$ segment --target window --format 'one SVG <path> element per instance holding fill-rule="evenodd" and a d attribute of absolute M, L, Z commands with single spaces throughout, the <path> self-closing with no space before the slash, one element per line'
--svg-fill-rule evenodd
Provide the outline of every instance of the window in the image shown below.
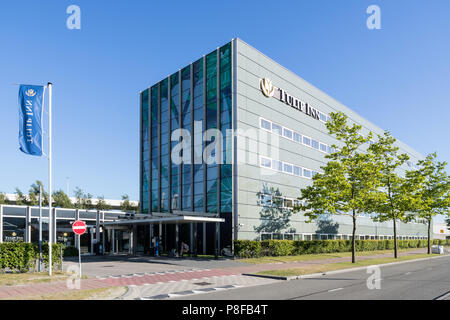
<path fill-rule="evenodd" d="M 307 169 L 303 169 L 303 176 L 307 178 L 311 178 L 312 175 L 311 170 Z"/>
<path fill-rule="evenodd" d="M 314 177 L 317 173 L 318 175 L 318 172 L 313 170 L 312 171 L 312 177 Z"/>
<path fill-rule="evenodd" d="M 264 194 L 260 195 L 259 205 L 264 206 L 271 206 L 272 204 L 272 196 L 267 194 Z"/>
<path fill-rule="evenodd" d="M 333 149 L 332 151 L 333 148 L 331 146 L 327 146 L 327 151 L 325 151 L 329 154 L 333 153 Z"/>
<path fill-rule="evenodd" d="M 282 135 L 282 127 L 276 124 L 272 123 L 272 132 L 279 135 Z"/>
<path fill-rule="evenodd" d="M 282 197 L 278 197 L 276 196 L 274 197 L 273 198 L 273 202 L 272 202 L 274 207 L 281 207 L 279 208 L 283 207 L 284 199 Z"/>
<path fill-rule="evenodd" d="M 312 141 L 311 139 L 311 146 L 316 149 L 319 149 L 319 142 L 313 139 Z"/>
<path fill-rule="evenodd" d="M 282 240 L 283 237 L 282 234 L 280 234 L 274 233 L 273 236 L 273 240 Z"/>
<path fill-rule="evenodd" d="M 261 157 L 261 165 L 262 167 L 271 168 L 271 160 L 267 158 Z"/>
<path fill-rule="evenodd" d="M 306 146 L 311 146 L 311 139 L 307 137 L 303 136 L 303 144 L 308 145 Z"/>
<path fill-rule="evenodd" d="M 326 115 L 321 112 L 319 113 L 320 119 L 321 121 L 326 122 L 327 120 L 327 119 Z"/>
<path fill-rule="evenodd" d="M 327 121 L 331 121 L 332 120 L 330 116 L 327 116 Z"/>
<path fill-rule="evenodd" d="M 304 236 L 304 240 L 308 241 L 312 240 L 312 235 L 308 234 L 305 234 Z"/>
<path fill-rule="evenodd" d="M 288 198 L 284 199 L 284 207 L 291 208 L 293 208 L 293 199 L 286 199 Z"/>
<path fill-rule="evenodd" d="M 294 141 L 298 142 L 299 143 L 303 142 L 302 141 L 302 137 L 299 133 L 295 132 L 294 131 L 293 136 Z"/>
<path fill-rule="evenodd" d="M 261 238 L 262 242 L 264 240 L 271 240 L 272 236 L 271 234 L 261 234 Z"/>
<path fill-rule="evenodd" d="M 294 175 L 298 176 L 302 176 L 302 168 L 297 166 L 294 166 Z"/>
<path fill-rule="evenodd" d="M 269 121 L 262 119 L 261 120 L 261 128 L 266 130 L 271 131 L 271 123 Z"/>
<path fill-rule="evenodd" d="M 291 174 L 292 174 L 293 167 L 292 166 L 292 165 L 285 163 L 284 164 L 284 172 Z"/>
<path fill-rule="evenodd" d="M 292 139 L 292 136 L 293 134 L 291 130 L 284 128 L 283 131 L 283 136 L 289 139 Z"/>
<path fill-rule="evenodd" d="M 277 160 L 272 160 L 272 167 L 273 169 L 278 171 L 282 171 L 282 162 Z"/>
<path fill-rule="evenodd" d="M 324 144 L 320 143 L 320 149 L 321 151 L 326 153 L 327 151 L 327 146 Z"/>
<path fill-rule="evenodd" d="M 294 234 L 284 234 L 284 240 L 294 240 L 293 235 Z"/>

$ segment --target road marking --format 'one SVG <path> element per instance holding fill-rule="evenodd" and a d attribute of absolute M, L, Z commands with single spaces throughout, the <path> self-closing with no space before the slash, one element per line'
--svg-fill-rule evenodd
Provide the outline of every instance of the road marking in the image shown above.
<path fill-rule="evenodd" d="M 341 290 L 344 288 L 340 287 L 342 288 L 339 288 L 328 290 L 328 292 L 332 292 Z"/>
<path fill-rule="evenodd" d="M 405 275 L 407 275 L 411 274 L 411 272 L 406 272 Z"/>

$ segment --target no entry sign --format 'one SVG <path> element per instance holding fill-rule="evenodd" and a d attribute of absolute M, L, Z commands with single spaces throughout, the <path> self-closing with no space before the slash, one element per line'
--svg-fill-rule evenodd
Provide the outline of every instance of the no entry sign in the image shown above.
<path fill-rule="evenodd" d="M 81 235 L 85 233 L 87 229 L 86 225 L 83 221 L 79 220 L 77 221 L 75 221 L 72 226 L 73 232 L 78 235 Z"/>

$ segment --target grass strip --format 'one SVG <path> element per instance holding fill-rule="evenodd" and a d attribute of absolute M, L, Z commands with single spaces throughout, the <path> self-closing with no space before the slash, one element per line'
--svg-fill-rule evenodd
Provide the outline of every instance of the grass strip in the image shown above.
<path fill-rule="evenodd" d="M 258 272 L 257 274 L 267 275 L 282 276 L 288 277 L 289 276 L 298 276 L 307 274 L 318 273 L 323 273 L 331 271 L 360 267 L 385 264 L 387 263 L 404 261 L 428 257 L 432 257 L 434 255 L 429 255 L 425 253 L 423 254 L 415 254 L 400 256 L 396 259 L 392 257 L 378 258 L 369 259 L 358 261 L 355 263 L 347 262 L 335 263 L 331 263 L 319 265 L 315 265 L 307 266 L 300 268 L 269 270 Z"/>

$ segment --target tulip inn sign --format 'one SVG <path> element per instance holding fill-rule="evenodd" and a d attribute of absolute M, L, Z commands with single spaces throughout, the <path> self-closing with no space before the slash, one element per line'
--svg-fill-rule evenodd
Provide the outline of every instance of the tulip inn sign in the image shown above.
<path fill-rule="evenodd" d="M 320 112 L 312 107 L 307 103 L 304 102 L 297 98 L 296 98 L 289 94 L 284 90 L 280 88 L 273 86 L 272 82 L 268 78 L 260 79 L 260 88 L 263 94 L 267 97 L 273 97 L 302 112 L 308 115 L 317 120 L 320 120 Z"/>

